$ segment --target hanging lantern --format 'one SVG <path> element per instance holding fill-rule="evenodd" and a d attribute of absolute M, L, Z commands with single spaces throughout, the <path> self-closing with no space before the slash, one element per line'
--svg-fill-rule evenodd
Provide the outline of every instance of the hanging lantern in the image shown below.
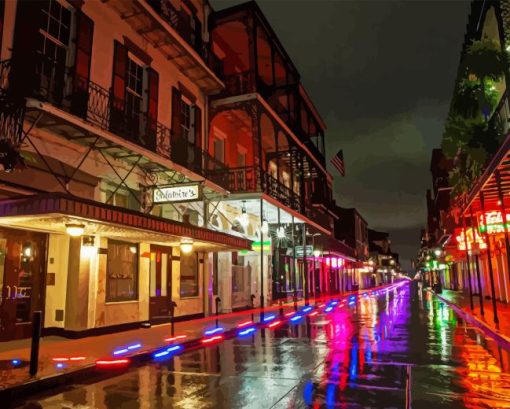
<path fill-rule="evenodd" d="M 283 226 L 279 226 L 276 231 L 277 238 L 280 239 L 284 239 L 286 236 L 285 228 Z"/>
<path fill-rule="evenodd" d="M 238 220 L 240 225 L 244 228 L 248 227 L 249 223 L 249 217 L 246 210 L 245 205 L 245 201 L 243 201 L 242 212 L 240 216 L 238 216 Z"/>

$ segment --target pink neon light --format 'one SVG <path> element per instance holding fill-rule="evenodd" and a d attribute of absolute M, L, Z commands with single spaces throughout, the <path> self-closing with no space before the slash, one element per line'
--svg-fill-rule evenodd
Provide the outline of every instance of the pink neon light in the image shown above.
<path fill-rule="evenodd" d="M 116 360 L 100 360 L 96 362 L 96 365 L 101 366 L 107 366 L 124 365 L 129 363 L 130 361 L 127 359 L 120 359 Z"/>
<path fill-rule="evenodd" d="M 336 258 L 332 258 L 332 267 L 335 268 L 337 267 L 337 260 Z"/>
<path fill-rule="evenodd" d="M 246 321 L 245 321 L 238 324 L 237 327 L 240 328 L 253 324 L 254 323 L 250 320 Z"/>
<path fill-rule="evenodd" d="M 185 335 L 178 335 L 180 336 L 176 336 L 169 338 L 164 339 L 165 342 L 171 342 L 184 339 L 188 337 Z"/>
<path fill-rule="evenodd" d="M 82 361 L 86 359 L 85 357 L 72 357 L 71 356 L 70 361 Z"/>
<path fill-rule="evenodd" d="M 315 311 L 311 313 L 310 312 L 309 316 L 316 316 L 318 313 L 318 311 Z"/>
<path fill-rule="evenodd" d="M 280 320 L 276 320 L 278 321 L 275 321 L 268 325 L 269 328 L 273 328 L 280 325 L 282 322 Z"/>
<path fill-rule="evenodd" d="M 217 335 L 219 336 L 216 336 L 209 338 L 202 339 L 201 342 L 205 344 L 208 343 L 215 342 L 213 341 L 218 341 L 223 339 L 223 336 L 221 335 Z"/>
<path fill-rule="evenodd" d="M 294 312 L 288 312 L 290 313 L 286 313 L 285 316 L 288 317 L 292 316 L 296 313 Z"/>

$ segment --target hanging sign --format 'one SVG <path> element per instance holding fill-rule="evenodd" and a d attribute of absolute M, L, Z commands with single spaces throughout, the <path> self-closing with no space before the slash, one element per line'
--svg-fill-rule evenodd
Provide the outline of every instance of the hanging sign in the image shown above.
<path fill-rule="evenodd" d="M 165 203 L 186 202 L 197 201 L 202 199 L 202 191 L 200 183 L 194 183 L 192 184 L 186 184 L 172 185 L 157 187 L 153 188 L 153 203 L 158 204 Z"/>
<path fill-rule="evenodd" d="M 455 238 L 457 242 L 457 249 L 461 251 L 466 251 L 466 242 L 467 240 L 468 250 L 472 250 L 474 248 L 483 249 L 487 248 L 485 241 L 479 234 L 476 230 L 473 230 L 470 226 L 464 230 L 463 228 L 455 228 Z"/>
<path fill-rule="evenodd" d="M 503 217 L 501 211 L 490 211 L 486 212 L 484 217 L 483 213 L 479 215 L 479 232 L 483 233 L 487 230 L 487 234 L 496 234 L 505 232 L 505 225 L 503 221 Z M 506 227 L 510 229 L 510 214 L 506 214 Z M 487 226 L 484 225 L 486 220 Z"/>
<path fill-rule="evenodd" d="M 296 246 L 295 249 L 296 253 L 296 257 L 303 257 L 304 255 L 303 246 Z M 306 257 L 311 256 L 309 257 L 313 256 L 313 250 L 314 250 L 312 245 L 307 245 L 306 248 Z"/>

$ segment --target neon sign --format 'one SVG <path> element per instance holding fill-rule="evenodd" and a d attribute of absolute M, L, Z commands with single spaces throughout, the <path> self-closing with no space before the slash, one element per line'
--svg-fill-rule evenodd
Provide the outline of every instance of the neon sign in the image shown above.
<path fill-rule="evenodd" d="M 473 249 L 473 244 L 477 243 L 475 247 L 481 249 L 486 249 L 487 247 L 485 242 L 481 236 L 477 232 L 470 227 L 466 229 L 461 228 L 455 229 L 455 238 L 457 242 L 457 246 L 458 250 L 462 251 L 466 251 L 466 241 L 468 246 L 468 250 Z M 473 231 L 475 236 L 473 238 Z"/>
<path fill-rule="evenodd" d="M 481 233 L 485 233 L 486 229 L 488 234 L 496 234 L 505 232 L 505 226 L 502 215 L 501 211 L 490 211 L 485 213 L 485 221 L 483 213 L 479 215 L 479 230 Z M 506 226 L 508 230 L 510 227 L 510 214 L 506 214 Z M 485 224 L 486 221 L 487 227 Z"/>

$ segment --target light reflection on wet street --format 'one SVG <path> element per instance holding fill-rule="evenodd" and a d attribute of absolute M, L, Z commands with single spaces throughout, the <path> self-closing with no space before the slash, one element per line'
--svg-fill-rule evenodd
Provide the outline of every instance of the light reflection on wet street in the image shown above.
<path fill-rule="evenodd" d="M 410 396 L 412 408 L 510 408 L 510 355 L 478 331 L 459 320 L 452 310 L 427 293 L 421 295 L 412 293 L 407 283 L 397 291 L 377 297 L 360 297 L 358 304 L 339 308 L 334 313 L 320 315 L 299 325 L 285 326 L 275 330 L 259 330 L 253 337 L 233 340 L 186 353 L 171 360 L 135 367 L 115 377 L 94 383 L 73 386 L 44 396 L 33 397 L 15 407 L 22 408 L 130 408 L 332 408 L 406 408 L 406 395 Z"/>

